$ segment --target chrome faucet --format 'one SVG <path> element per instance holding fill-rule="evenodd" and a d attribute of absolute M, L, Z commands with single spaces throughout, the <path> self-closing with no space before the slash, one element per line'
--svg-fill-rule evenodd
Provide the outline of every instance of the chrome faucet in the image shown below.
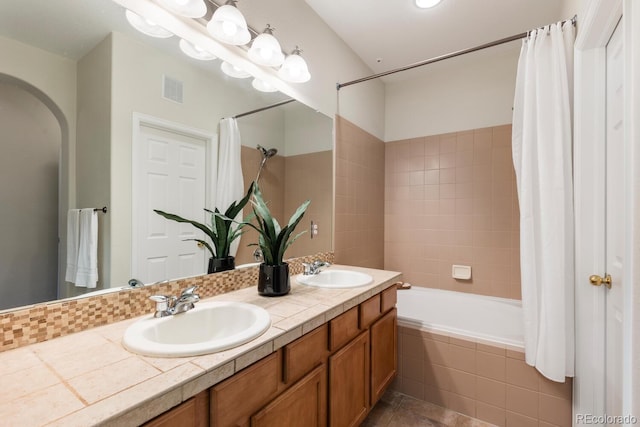
<path fill-rule="evenodd" d="M 328 262 L 320 261 L 321 260 L 317 260 L 312 263 L 305 263 L 303 262 L 302 264 L 304 268 L 303 275 L 315 275 L 319 273 L 323 267 L 329 267 L 332 265 Z"/>
<path fill-rule="evenodd" d="M 179 297 L 173 296 L 156 295 L 149 297 L 152 301 L 156 302 L 156 310 L 153 317 L 159 318 L 173 315 L 186 312 L 194 308 L 194 304 L 200 300 L 199 294 L 193 293 L 198 286 L 193 286 L 184 290 Z"/>

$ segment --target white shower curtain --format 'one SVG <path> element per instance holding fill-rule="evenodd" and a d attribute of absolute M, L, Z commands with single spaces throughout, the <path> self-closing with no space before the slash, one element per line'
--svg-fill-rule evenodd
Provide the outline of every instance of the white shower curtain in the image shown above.
<path fill-rule="evenodd" d="M 223 213 L 233 201 L 238 201 L 243 198 L 245 194 L 244 185 L 241 163 L 241 139 L 236 119 L 232 118 L 226 118 L 221 120 L 219 125 L 220 131 L 219 153 L 218 157 L 215 206 Z M 230 250 L 230 255 L 235 257 L 239 244 L 239 238 L 232 243 Z M 236 220 L 242 220 L 242 212 L 236 218 Z"/>
<path fill-rule="evenodd" d="M 520 256 L 526 363 L 536 367 L 546 378 L 561 382 L 574 373 L 574 272 L 572 166 L 572 91 L 574 28 L 571 21 L 552 25 L 532 32 L 522 45 L 518 66 L 513 118 L 513 160 L 516 173 L 520 212 Z"/>

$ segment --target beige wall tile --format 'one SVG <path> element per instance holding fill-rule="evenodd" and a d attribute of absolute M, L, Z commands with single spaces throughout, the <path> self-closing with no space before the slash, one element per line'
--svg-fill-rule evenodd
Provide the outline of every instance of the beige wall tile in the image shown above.
<path fill-rule="evenodd" d="M 448 366 L 463 371 L 474 374 L 476 373 L 476 353 L 475 349 L 460 346 L 450 343 L 449 349 Z"/>
<path fill-rule="evenodd" d="M 502 408 L 506 408 L 506 387 L 505 383 L 481 377 L 477 377 L 476 388 L 477 386 L 477 398 L 478 400 L 496 407 Z"/>
<path fill-rule="evenodd" d="M 448 408 L 452 410 L 463 414 L 472 417 L 476 417 L 476 402 L 474 399 L 459 395 L 455 393 L 450 393 L 448 400 Z"/>
<path fill-rule="evenodd" d="M 506 385 L 506 410 L 537 419 L 538 417 L 539 394 L 535 391 L 511 385 Z"/>
<path fill-rule="evenodd" d="M 539 373 L 538 377 L 539 381 L 539 389 L 540 393 L 547 394 L 556 397 L 562 398 L 566 400 L 571 400 L 572 396 L 572 387 L 573 383 L 572 378 L 565 378 L 565 383 L 559 383 L 548 379 Z"/>
<path fill-rule="evenodd" d="M 516 413 L 510 411 L 506 411 L 506 427 L 538 427 L 538 420 L 534 418 L 529 417 Z"/>
<path fill-rule="evenodd" d="M 510 358 L 506 358 L 506 382 L 510 384 L 536 391 L 538 390 L 538 371 L 521 360 Z"/>
<path fill-rule="evenodd" d="M 425 352 L 424 358 L 427 363 L 433 363 L 447 366 L 449 358 L 449 344 L 446 342 L 427 339 L 423 339 Z"/>
<path fill-rule="evenodd" d="M 476 372 L 479 376 L 495 380 L 504 382 L 506 378 L 506 356 L 482 351 L 477 351 L 476 358 Z M 479 348 L 483 346 L 482 348 L 491 347 L 479 344 Z M 502 352 L 504 355 L 504 349 L 500 349 Z"/>
<path fill-rule="evenodd" d="M 448 398 L 450 394 L 449 392 L 438 388 L 433 386 L 425 385 L 424 390 L 424 400 L 435 404 L 444 407 L 448 407 Z"/>
<path fill-rule="evenodd" d="M 563 399 L 544 394 L 540 394 L 539 407 L 539 416 L 541 421 L 545 421 L 561 427 L 570 427 L 572 424 L 572 409 L 571 400 Z"/>
<path fill-rule="evenodd" d="M 405 215 L 388 219 L 385 224 L 385 252 L 394 254 L 385 258 L 385 268 L 397 268 L 417 285 L 511 298 L 521 298 L 519 280 L 519 258 L 495 250 L 514 248 L 514 236 L 518 235 L 519 219 L 513 212 L 517 199 L 511 155 L 510 125 L 505 125 L 429 137 L 385 143 L 387 169 L 385 173 L 386 195 L 403 202 Z M 450 276 L 450 266 L 455 263 L 471 265 L 474 270 L 474 280 L 464 283 L 453 281 Z M 436 272 L 421 270 L 427 261 L 438 263 L 443 267 Z M 385 204 L 385 215 L 399 212 L 394 204 Z M 466 252 L 454 252 L 454 256 L 447 256 L 447 248 L 466 248 Z M 474 248 L 491 253 L 478 257 L 472 256 Z M 437 213 L 434 204 L 423 204 L 424 201 L 440 201 Z M 426 241 L 429 248 L 421 253 Z M 437 214 L 441 217 L 423 217 Z M 425 157 L 416 158 L 423 152 Z"/>
<path fill-rule="evenodd" d="M 476 398 L 476 376 L 465 372 L 454 369 L 448 369 L 451 380 L 451 392 L 467 397 L 472 398 Z"/>
<path fill-rule="evenodd" d="M 504 427 L 506 424 L 506 412 L 504 408 L 500 408 L 478 401 L 476 403 L 476 418 L 477 418 L 483 421 L 486 421 L 496 426 L 500 427 Z"/>

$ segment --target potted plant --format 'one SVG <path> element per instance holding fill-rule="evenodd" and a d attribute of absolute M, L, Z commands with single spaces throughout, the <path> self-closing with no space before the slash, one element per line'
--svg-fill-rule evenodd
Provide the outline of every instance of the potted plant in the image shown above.
<path fill-rule="evenodd" d="M 305 233 L 305 231 L 292 236 L 294 230 L 302 218 L 311 200 L 304 201 L 290 218 L 286 226 L 282 227 L 272 215 L 257 185 L 254 189 L 252 201 L 253 213 L 257 220 L 257 225 L 245 223 L 259 232 L 259 239 L 257 245 L 261 249 L 263 256 L 263 262 L 259 267 L 258 291 L 260 295 L 269 296 L 279 296 L 287 294 L 290 290 L 289 267 L 287 263 L 283 261 L 284 253 L 299 236 Z"/>
<path fill-rule="evenodd" d="M 188 223 L 205 233 L 213 245 L 202 239 L 184 239 L 196 241 L 207 248 L 211 255 L 209 259 L 208 270 L 209 274 L 222 271 L 231 270 L 235 269 L 235 258 L 229 255 L 231 243 L 245 232 L 240 230 L 247 224 L 252 214 L 248 216 L 241 222 L 237 222 L 237 226 L 233 227 L 234 219 L 244 208 L 253 193 L 254 185 L 252 182 L 245 197 L 238 202 L 234 201 L 225 211 L 223 215 L 216 206 L 213 212 L 207 208 L 203 209 L 211 215 L 211 221 L 210 225 L 205 224 L 184 218 L 177 215 L 154 209 L 154 212 L 166 218 L 177 222 Z"/>

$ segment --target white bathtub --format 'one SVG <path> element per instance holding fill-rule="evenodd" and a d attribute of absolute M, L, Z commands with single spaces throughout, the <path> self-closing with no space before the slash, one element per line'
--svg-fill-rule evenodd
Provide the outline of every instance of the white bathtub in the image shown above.
<path fill-rule="evenodd" d="M 515 300 L 413 286 L 410 290 L 398 290 L 398 324 L 402 326 L 492 345 L 498 345 L 502 347 L 511 347 L 522 350 L 524 346 L 523 333 L 523 321 L 521 301 Z"/>

